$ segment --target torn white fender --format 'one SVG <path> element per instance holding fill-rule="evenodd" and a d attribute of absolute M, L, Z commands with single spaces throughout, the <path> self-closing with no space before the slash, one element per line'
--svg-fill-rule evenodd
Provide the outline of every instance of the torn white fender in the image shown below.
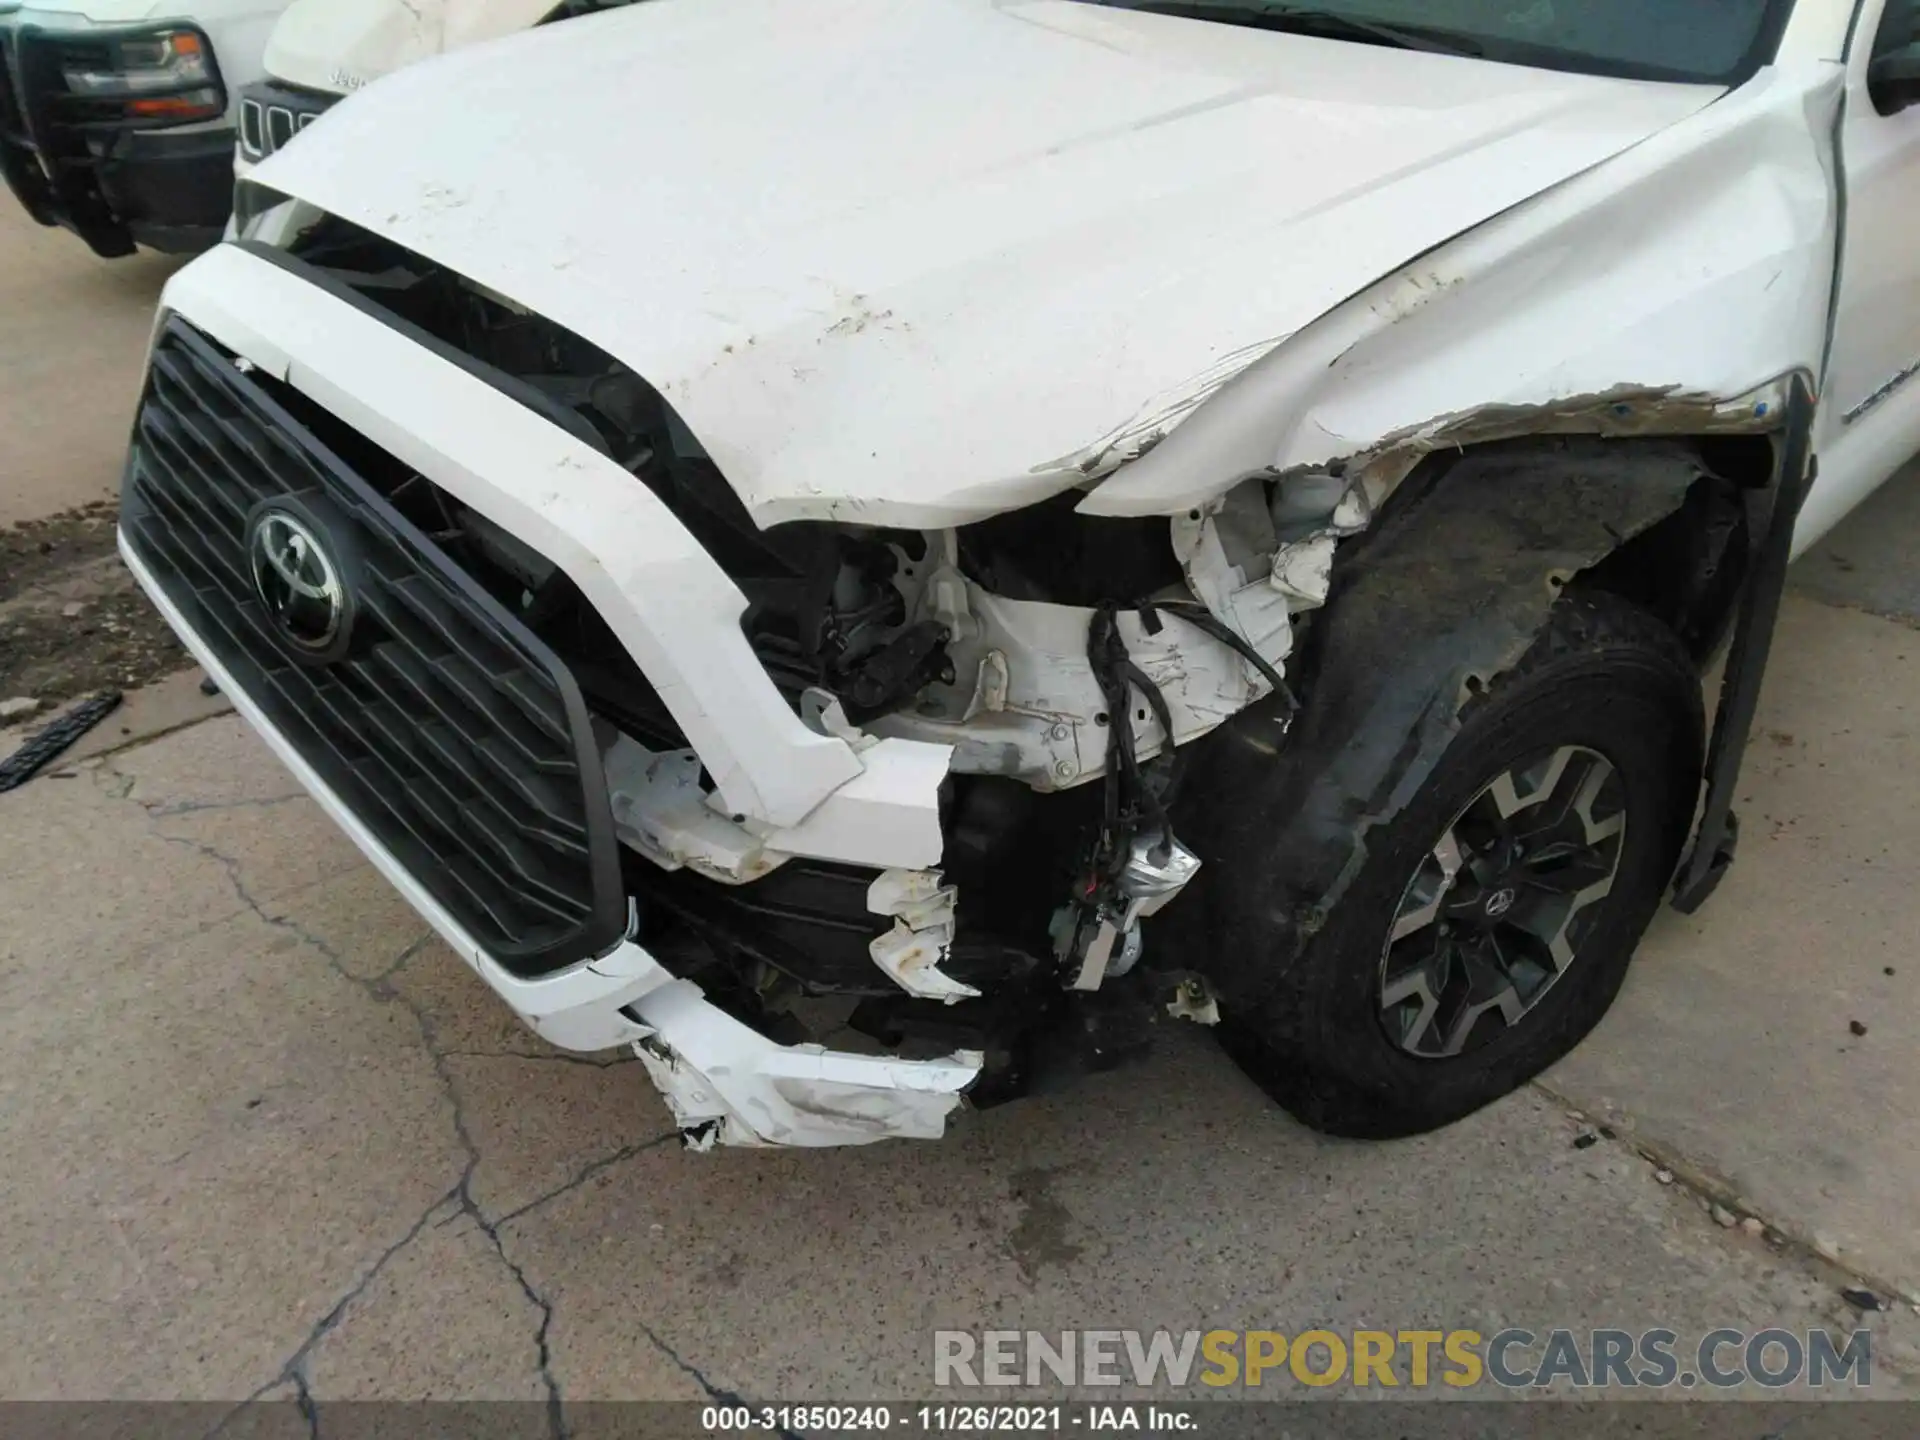
<path fill-rule="evenodd" d="M 711 808 L 700 784 L 701 762 L 694 751 L 653 752 L 603 721 L 595 724 L 616 832 L 622 843 L 669 871 L 686 867 L 725 883 L 746 883 L 766 875 L 787 857 L 770 855 L 757 835 Z"/>
<path fill-rule="evenodd" d="M 1086 515 L 1151 517 L 1200 507 L 1250 476 L 1312 474 L 1336 463 L 1384 491 L 1430 451 L 1527 433 L 1649 434 L 1777 428 L 1786 375 L 1820 373 L 1833 271 L 1836 197 L 1828 139 L 1842 90 L 1839 66 L 1806 61 L 1776 66 L 1705 110 L 1396 270 L 1296 333 L 1218 389 L 1152 449 L 1106 478 L 1078 507 Z"/>
<path fill-rule="evenodd" d="M 768 830 L 764 841 L 771 851 L 856 864 L 927 868 L 939 863 L 945 843 L 940 826 L 939 790 L 953 758 L 953 746 L 942 738 L 885 738 L 858 753 L 863 771 L 831 794 L 794 826 Z"/>

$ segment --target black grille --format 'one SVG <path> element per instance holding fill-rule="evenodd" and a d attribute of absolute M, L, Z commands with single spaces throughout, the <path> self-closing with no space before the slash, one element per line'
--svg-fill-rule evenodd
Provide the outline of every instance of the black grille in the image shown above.
<path fill-rule="evenodd" d="M 561 662 L 268 393 L 214 344 L 176 318 L 159 339 L 138 420 L 121 518 L 136 553 L 245 692 L 379 840 L 497 961 L 522 974 L 544 973 L 608 949 L 626 933 L 627 908 L 604 781 L 578 686 Z M 251 514 L 272 500 L 287 500 L 318 520 L 345 571 L 357 610 L 350 647 L 330 664 L 292 655 L 252 583 L 247 541 Z"/>
<path fill-rule="evenodd" d="M 338 97 L 311 92 L 269 80 L 246 87 L 240 94 L 240 144 L 248 159 L 259 160 L 276 153 L 314 123 L 337 102 Z"/>

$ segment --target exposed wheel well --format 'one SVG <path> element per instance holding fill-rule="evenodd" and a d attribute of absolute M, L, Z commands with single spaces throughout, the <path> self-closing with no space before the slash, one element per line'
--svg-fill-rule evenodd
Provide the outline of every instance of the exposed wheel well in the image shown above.
<path fill-rule="evenodd" d="M 1660 618 L 1680 637 L 1697 665 L 1704 667 L 1728 634 L 1751 566 L 1754 536 L 1746 497 L 1773 484 L 1778 465 L 1776 441 L 1770 436 L 1703 437 L 1693 442 L 1706 472 L 1693 486 L 1679 510 L 1630 540 L 1578 578 L 1581 587 L 1613 594 L 1631 601 Z"/>
<path fill-rule="evenodd" d="M 1755 542 L 1748 498 L 1772 485 L 1778 472 L 1778 439 L 1769 435 L 1572 441 L 1560 436 L 1504 441 L 1431 456 L 1396 490 L 1376 524 L 1376 533 L 1390 532 L 1400 511 L 1418 509 L 1419 497 L 1445 484 L 1448 476 L 1469 459 L 1497 454 L 1507 466 L 1534 449 L 1545 466 L 1562 467 L 1569 443 L 1603 446 L 1610 455 L 1644 448 L 1649 459 L 1670 460 L 1678 446 L 1695 455 L 1701 472 L 1677 508 L 1579 573 L 1569 588 L 1615 595 L 1656 616 L 1679 637 L 1698 667 L 1705 667 L 1730 630 L 1751 565 Z"/>

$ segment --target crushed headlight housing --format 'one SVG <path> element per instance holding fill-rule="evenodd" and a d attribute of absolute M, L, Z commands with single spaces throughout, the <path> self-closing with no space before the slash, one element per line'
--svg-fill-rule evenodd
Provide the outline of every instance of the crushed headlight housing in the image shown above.
<path fill-rule="evenodd" d="M 70 93 L 87 101 L 116 102 L 129 119 L 167 125 L 219 118 L 226 109 L 225 94 L 209 41 L 197 28 L 175 27 L 103 37 L 99 43 L 73 48 L 63 61 L 62 74 Z"/>

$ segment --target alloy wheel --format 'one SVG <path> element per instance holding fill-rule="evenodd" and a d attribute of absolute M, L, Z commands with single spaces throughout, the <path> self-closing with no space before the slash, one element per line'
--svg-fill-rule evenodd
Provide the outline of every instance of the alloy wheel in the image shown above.
<path fill-rule="evenodd" d="M 1381 958 L 1378 998 L 1381 1021 L 1391 1039 L 1408 1054 L 1427 1059 L 1450 1058 L 1477 1049 L 1523 1021 L 1574 963 L 1611 893 L 1624 851 L 1627 819 L 1624 785 L 1613 764 L 1592 748 L 1565 745 L 1499 774 L 1481 788 L 1442 833 L 1406 885 Z"/>

